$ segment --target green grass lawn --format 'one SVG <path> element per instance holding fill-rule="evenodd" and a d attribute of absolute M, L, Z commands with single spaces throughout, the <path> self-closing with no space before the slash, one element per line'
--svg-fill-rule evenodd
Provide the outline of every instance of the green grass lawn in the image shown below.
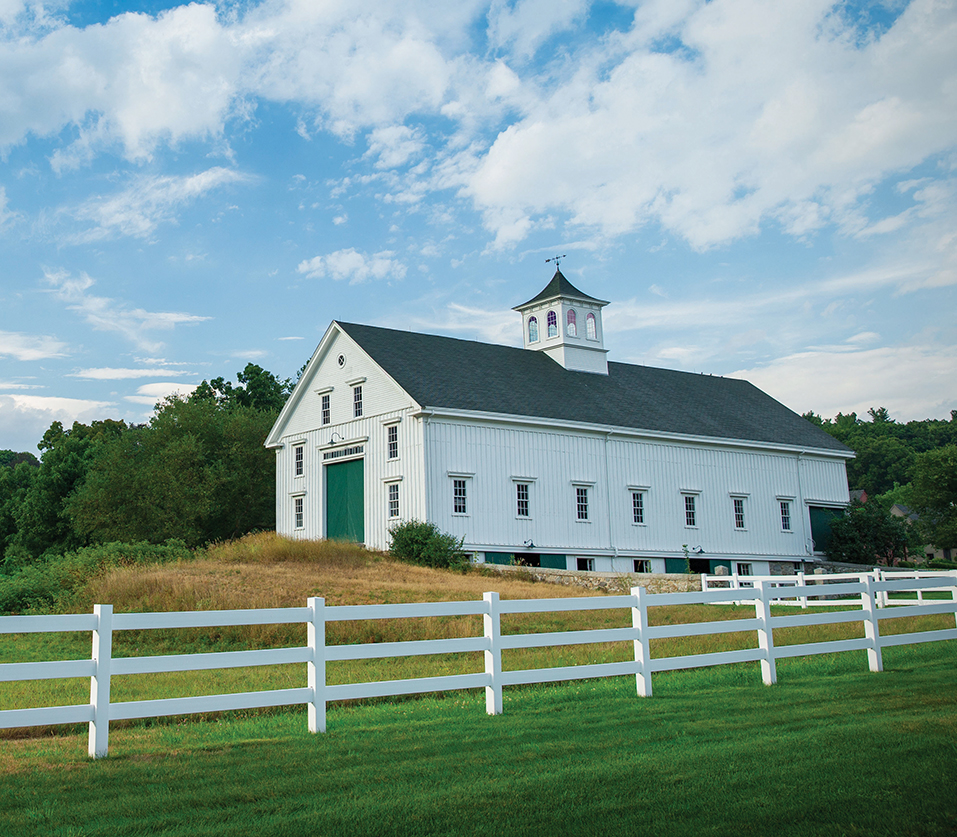
<path fill-rule="evenodd" d="M 4 835 L 311 835 L 683 835 L 952 835 L 957 826 L 957 642 L 884 649 L 885 672 L 868 674 L 863 652 L 779 661 L 777 686 L 763 687 L 755 664 L 655 674 L 653 699 L 637 699 L 632 677 L 506 690 L 503 716 L 486 717 L 482 692 L 329 708 L 329 733 L 309 736 L 303 710 L 225 715 L 204 721 L 170 719 L 119 726 L 111 730 L 109 759 L 87 761 L 83 731 L 0 741 L 0 832 Z"/>

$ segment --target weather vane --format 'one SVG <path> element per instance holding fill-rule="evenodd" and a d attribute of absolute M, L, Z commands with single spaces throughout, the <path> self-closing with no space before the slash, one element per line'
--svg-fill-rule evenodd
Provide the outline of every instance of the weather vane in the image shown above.
<path fill-rule="evenodd" d="M 557 255 L 551 258 L 546 259 L 545 262 L 548 263 L 555 261 L 556 265 L 556 269 L 560 271 L 560 260 L 567 257 L 564 253 L 561 255 Z"/>

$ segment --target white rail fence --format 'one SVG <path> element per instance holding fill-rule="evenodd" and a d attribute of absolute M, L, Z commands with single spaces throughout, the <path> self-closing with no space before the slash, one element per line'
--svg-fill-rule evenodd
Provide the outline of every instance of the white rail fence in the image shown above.
<path fill-rule="evenodd" d="M 847 595 L 833 593 L 829 586 L 855 581 L 862 582 L 869 576 L 876 581 L 894 580 L 898 581 L 931 578 L 957 578 L 957 570 L 945 571 L 904 571 L 875 568 L 870 572 L 810 574 L 800 571 L 794 575 L 782 576 L 760 576 L 732 574 L 726 575 L 701 574 L 701 590 L 723 590 L 753 589 L 756 582 L 760 581 L 774 588 L 803 587 L 818 587 L 813 596 L 792 594 L 776 598 L 779 605 L 799 606 L 804 609 L 810 607 L 847 606 Z M 894 587 L 897 598 L 892 598 L 886 590 L 882 590 L 877 599 L 878 608 L 913 604 L 915 593 L 917 602 L 924 602 L 924 590 L 921 586 L 909 587 Z M 729 600 L 727 604 L 737 604 L 739 600 Z"/>
<path fill-rule="evenodd" d="M 107 756 L 110 721 L 288 705 L 307 705 L 309 732 L 325 732 L 327 703 L 334 701 L 484 687 L 487 714 L 501 714 L 503 687 L 609 676 L 635 675 L 638 696 L 651 697 L 653 672 L 759 661 L 764 684 L 776 683 L 776 660 L 789 657 L 857 650 L 866 651 L 870 671 L 882 671 L 882 648 L 895 645 L 957 639 L 957 574 L 946 577 L 877 581 L 873 577 L 829 586 L 828 594 L 859 597 L 860 610 L 771 616 L 771 605 L 784 596 L 813 597 L 818 587 L 777 588 L 755 578 L 753 588 L 711 590 L 695 593 L 650 594 L 643 588 L 633 588 L 630 595 L 600 597 L 501 601 L 497 593 L 486 593 L 482 601 L 326 607 L 323 598 L 308 598 L 307 607 L 253 610 L 113 614 L 112 605 L 96 605 L 91 615 L 0 616 L 0 633 L 17 634 L 75 631 L 92 633 L 92 656 L 86 660 L 0 664 L 0 682 L 91 677 L 90 702 L 78 705 L 0 710 L 0 728 L 89 723 L 89 756 Z M 306 684 L 299 688 L 154 700 L 110 701 L 111 676 L 306 663 Z M 306 623 L 307 643 L 303 647 L 196 654 L 113 658 L 112 637 L 116 631 Z M 326 645 L 325 625 L 339 621 L 455 616 L 482 615 L 484 635 L 464 638 L 342 645 Z M 326 684 L 326 662 L 484 651 L 484 671 L 437 677 L 330 685 Z M 514 649 L 612 642 L 633 642 L 633 660 L 542 669 L 502 670 L 502 652 Z M 632 626 L 608 629 L 524 634 L 502 634 L 502 617 L 513 614 L 624 609 L 632 611 Z M 732 632 L 755 632 L 755 648 L 673 657 L 651 658 L 650 641 L 663 638 L 696 636 Z M 648 610 L 659 606 L 725 603 L 732 600 L 754 604 L 754 618 L 649 626 Z M 774 629 L 844 622 L 863 622 L 864 638 L 775 646 Z M 881 636 L 880 620 L 930 614 L 955 614 L 955 628 Z M 881 594 L 900 590 L 949 591 L 950 599 L 885 609 L 876 607 Z"/>

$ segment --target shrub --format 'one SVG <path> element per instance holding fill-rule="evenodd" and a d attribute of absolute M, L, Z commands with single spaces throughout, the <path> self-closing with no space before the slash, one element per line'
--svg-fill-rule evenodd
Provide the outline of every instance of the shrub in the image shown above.
<path fill-rule="evenodd" d="M 59 609 L 67 605 L 72 596 L 92 577 L 114 567 L 137 564 L 141 565 L 189 559 L 194 555 L 182 541 L 170 540 L 163 544 L 135 543 L 131 544 L 113 543 L 87 547 L 26 566 L 6 576 L 0 576 L 0 613 L 21 613 L 29 611 L 46 611 Z"/>
<path fill-rule="evenodd" d="M 441 532 L 435 524 L 413 520 L 397 525 L 390 530 L 390 555 L 400 560 L 433 568 L 465 569 L 469 566 L 468 558 L 462 550 L 463 539 L 457 539 L 452 535 Z"/>

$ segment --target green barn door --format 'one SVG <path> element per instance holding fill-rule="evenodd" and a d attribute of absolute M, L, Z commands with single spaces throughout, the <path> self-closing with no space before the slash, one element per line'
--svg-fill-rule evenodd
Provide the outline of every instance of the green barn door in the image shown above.
<path fill-rule="evenodd" d="M 362 458 L 341 463 L 325 466 L 326 476 L 326 538 L 347 540 L 359 543 L 364 543 L 364 462 Z"/>

